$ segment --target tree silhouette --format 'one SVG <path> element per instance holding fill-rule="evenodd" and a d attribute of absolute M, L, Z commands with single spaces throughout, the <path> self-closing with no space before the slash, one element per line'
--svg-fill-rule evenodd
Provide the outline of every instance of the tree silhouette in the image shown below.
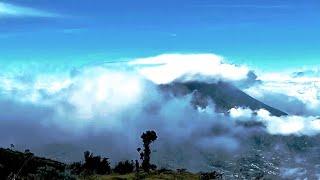
<path fill-rule="evenodd" d="M 141 135 L 141 137 L 143 141 L 143 151 L 141 151 L 141 148 L 138 148 L 137 150 L 140 154 L 140 158 L 142 161 L 142 168 L 145 172 L 149 172 L 151 168 L 152 169 L 155 169 L 156 167 L 155 165 L 151 165 L 150 162 L 150 154 L 151 156 L 150 144 L 156 140 L 157 138 L 156 132 L 154 131 L 147 131 Z"/>
<path fill-rule="evenodd" d="M 137 160 L 135 160 L 135 168 L 136 172 L 139 172 L 139 168 L 140 164 L 139 166 L 139 161 Z"/>
<path fill-rule="evenodd" d="M 101 158 L 101 156 L 93 156 L 93 154 L 88 151 L 87 150 L 84 154 L 85 161 L 83 165 L 83 169 L 89 173 L 104 174 L 110 174 L 111 170 L 110 164 L 108 160 L 108 158 Z"/>
<path fill-rule="evenodd" d="M 131 173 L 134 171 L 134 162 L 132 161 L 130 162 L 128 160 L 124 161 L 122 163 L 122 161 L 117 164 L 114 169 L 114 172 L 117 173 L 122 174 L 120 175 Z"/>

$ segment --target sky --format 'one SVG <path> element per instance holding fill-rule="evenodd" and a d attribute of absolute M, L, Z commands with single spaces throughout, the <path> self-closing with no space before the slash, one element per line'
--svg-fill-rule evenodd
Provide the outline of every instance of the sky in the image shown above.
<path fill-rule="evenodd" d="M 0 0 L 0 66 L 15 62 L 20 65 L 25 63 L 74 64 L 72 65 L 123 60 L 130 58 L 145 57 L 168 53 L 212 53 L 224 56 L 228 61 L 237 64 L 245 64 L 252 67 L 264 70 L 279 70 L 318 65 L 320 44 L 320 2 L 316 0 L 299 1 L 295 0 L 250 0 L 201 0 L 165 0 L 157 1 L 141 0 L 137 1 L 125 0 L 55 0 Z"/>

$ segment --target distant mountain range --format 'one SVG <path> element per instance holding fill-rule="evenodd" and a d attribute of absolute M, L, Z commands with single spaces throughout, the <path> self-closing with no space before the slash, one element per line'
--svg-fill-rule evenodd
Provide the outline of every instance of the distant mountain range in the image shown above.
<path fill-rule="evenodd" d="M 204 108 L 209 104 L 208 100 L 212 100 L 215 103 L 216 107 L 215 107 L 218 112 L 223 112 L 225 113 L 232 108 L 237 107 L 244 107 L 249 108 L 253 110 L 265 109 L 269 111 L 272 115 L 277 116 L 283 116 L 288 114 L 263 103 L 250 96 L 231 84 L 219 81 L 221 82 L 214 83 L 192 82 L 181 83 L 179 82 L 175 82 L 168 84 L 160 85 L 160 89 L 167 93 L 171 93 L 175 96 L 182 96 L 193 93 L 192 103 L 194 106 L 198 106 Z"/>

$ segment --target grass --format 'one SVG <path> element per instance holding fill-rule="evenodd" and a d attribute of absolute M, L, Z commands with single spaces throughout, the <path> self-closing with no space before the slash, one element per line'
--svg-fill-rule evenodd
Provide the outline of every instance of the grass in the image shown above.
<path fill-rule="evenodd" d="M 84 177 L 79 178 L 82 180 L 136 180 L 140 179 L 151 180 L 199 180 L 199 178 L 200 178 L 198 174 L 194 174 L 186 172 L 182 173 L 172 172 L 168 172 L 160 173 L 155 172 L 147 174 L 145 173 L 139 173 L 139 175 L 135 173 L 128 174 L 124 175 L 119 175 L 115 174 L 99 176 L 95 175 L 96 176 Z"/>

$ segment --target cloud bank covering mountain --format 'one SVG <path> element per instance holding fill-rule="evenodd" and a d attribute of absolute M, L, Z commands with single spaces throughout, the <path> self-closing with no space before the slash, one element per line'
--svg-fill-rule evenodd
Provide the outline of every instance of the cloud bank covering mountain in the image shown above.
<path fill-rule="evenodd" d="M 56 107 L 57 103 L 64 106 L 59 107 L 59 113 L 55 112 L 54 115 L 64 115 L 68 114 L 68 118 L 73 119 L 68 111 L 73 112 L 72 117 L 79 119 L 92 119 L 94 122 L 96 116 L 107 117 L 114 113 L 122 112 L 131 106 L 135 106 L 143 101 L 153 100 L 160 96 L 157 88 L 158 84 L 169 84 L 173 82 L 190 82 L 195 81 L 209 83 L 226 82 L 241 89 L 249 95 L 273 107 L 288 113 L 297 117 L 310 119 L 314 119 L 315 125 L 318 122 L 316 117 L 320 114 L 319 109 L 319 88 L 320 82 L 317 76 L 308 77 L 294 76 L 294 73 L 288 74 L 264 73 L 266 74 L 256 75 L 248 67 L 229 64 L 220 56 L 209 54 L 166 54 L 153 57 L 136 59 L 120 65 L 105 64 L 90 66 L 85 66 L 81 68 L 70 68 L 69 72 L 61 71 L 46 73 L 40 70 L 42 68 L 26 69 L 20 68 L 10 72 L 2 72 L 0 79 L 1 85 L 1 99 L 18 103 L 44 107 Z M 248 113 L 245 109 L 249 107 L 231 107 L 234 109 L 242 109 Z M 62 119 L 57 122 L 57 125 L 65 124 Z M 297 131 L 291 133 L 305 133 L 309 134 L 304 131 Z M 12 113 L 13 116 L 21 113 Z M 72 125 L 81 124 L 82 121 Z M 300 129 L 310 129 L 302 127 Z M 280 119 L 285 117 L 276 117 Z"/>
<path fill-rule="evenodd" d="M 49 71 L 39 64 L 24 66 L 29 68 L 14 68 L 6 67 L 8 71 L 0 73 L 0 121 L 1 145 L 16 144 L 22 147 L 30 147 L 44 153 L 40 149 L 50 144 L 72 144 L 85 150 L 89 148 L 99 153 L 106 153 L 114 159 L 136 158 L 135 148 L 139 145 L 139 135 L 147 129 L 155 129 L 159 135 L 159 140 L 156 144 L 157 152 L 155 156 L 158 164 L 165 166 L 163 159 L 170 164 L 176 164 L 195 170 L 208 169 L 209 165 L 205 164 L 206 158 L 203 154 L 217 153 L 228 159 L 233 154 L 239 154 L 250 151 L 251 147 L 248 140 L 260 134 L 265 134 L 281 136 L 316 136 L 320 133 L 319 104 L 319 76 L 307 77 L 293 73 L 284 74 L 270 73 L 255 74 L 253 70 L 244 65 L 236 65 L 228 63 L 223 57 L 212 54 L 165 54 L 153 57 L 134 59 L 127 62 L 89 65 L 81 67 L 73 67 L 69 65 Z M 247 106 L 243 104 L 226 100 L 223 112 L 222 103 L 211 97 L 206 95 L 203 89 L 197 87 L 179 96 L 173 91 L 164 91 L 160 86 L 178 83 L 184 84 L 194 82 L 211 87 L 214 92 L 221 83 L 229 84 L 221 89 L 227 92 L 238 92 L 246 93 L 244 102 L 251 98 L 257 103 L 266 103 L 262 106 Z M 192 157 L 198 161 L 186 160 L 176 163 L 175 152 L 187 145 L 188 149 L 179 154 L 183 157 Z M 275 115 L 268 111 L 273 107 L 276 112 L 286 112 Z M 233 87 L 237 91 L 229 91 L 228 87 Z M 225 94 L 217 99 L 227 99 Z M 174 156 L 167 157 L 167 153 Z"/>

